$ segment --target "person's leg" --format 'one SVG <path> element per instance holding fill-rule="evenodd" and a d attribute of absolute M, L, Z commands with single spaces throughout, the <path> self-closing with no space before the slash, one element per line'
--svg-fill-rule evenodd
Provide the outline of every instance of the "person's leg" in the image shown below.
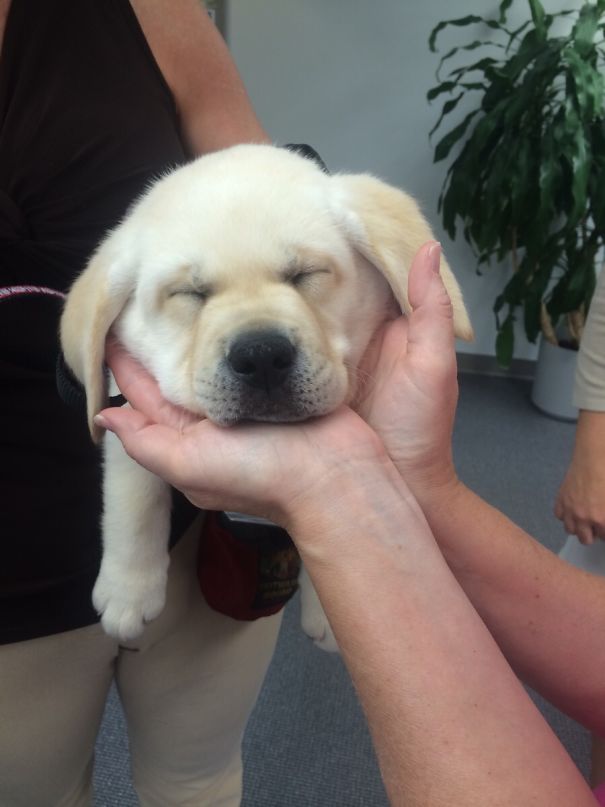
<path fill-rule="evenodd" d="M 166 609 L 160 617 L 148 626 L 140 641 L 131 642 L 131 650 L 123 649 L 117 667 L 116 678 L 128 725 L 135 785 L 142 807 L 180 807 L 184 805 L 215 807 L 235 807 L 240 804 L 242 785 L 241 742 L 243 732 L 272 656 L 282 615 L 249 622 L 238 622 L 210 610 L 201 595 L 196 573 L 198 523 L 189 530 L 172 554 Z"/>
<path fill-rule="evenodd" d="M 117 649 L 115 643 L 105 635 L 99 625 L 28 641 L 0 646 L 0 804 L 4 807 L 81 807 L 91 804 L 94 746 L 113 672 Z"/>

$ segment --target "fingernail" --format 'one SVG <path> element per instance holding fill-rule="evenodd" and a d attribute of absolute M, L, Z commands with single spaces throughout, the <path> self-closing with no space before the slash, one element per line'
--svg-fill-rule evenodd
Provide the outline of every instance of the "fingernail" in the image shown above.
<path fill-rule="evenodd" d="M 93 421 L 96 425 L 104 429 L 108 430 L 112 429 L 104 416 L 100 414 L 94 415 Z"/>
<path fill-rule="evenodd" d="M 440 268 L 441 248 L 441 243 L 434 241 L 430 247 L 428 253 L 428 257 L 432 271 L 439 275 Z"/>

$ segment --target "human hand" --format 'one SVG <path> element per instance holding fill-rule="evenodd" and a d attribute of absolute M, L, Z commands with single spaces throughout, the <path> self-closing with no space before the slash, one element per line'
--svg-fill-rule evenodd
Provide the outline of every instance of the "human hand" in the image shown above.
<path fill-rule="evenodd" d="M 233 510 L 266 517 L 286 527 L 302 512 L 312 513 L 315 506 L 337 507 L 343 478 L 347 476 L 361 480 L 365 476 L 374 479 L 380 468 L 390 464 L 380 441 L 365 422 L 349 408 L 343 407 L 331 415 L 299 424 L 245 424 L 225 428 L 173 406 L 162 397 L 158 385 L 145 369 L 118 344 L 111 342 L 107 348 L 107 360 L 119 387 L 133 408 L 106 409 L 98 417 L 98 425 L 115 432 L 133 459 L 183 492 L 196 505 L 205 509 Z"/>
<path fill-rule="evenodd" d="M 564 524 L 567 532 L 577 536 L 582 544 L 591 544 L 598 538 L 605 539 L 605 412 L 597 412 L 581 411 L 578 423 L 573 458 L 555 501 L 555 514 Z"/>
<path fill-rule="evenodd" d="M 382 440 L 389 455 L 421 505 L 428 491 L 457 482 L 452 457 L 451 441 L 458 391 L 452 306 L 439 274 L 440 244 L 431 241 L 420 249 L 413 262 L 410 272 L 408 290 L 412 313 L 387 324 L 378 335 L 365 357 L 361 370 L 368 375 L 363 396 L 357 409 Z"/>

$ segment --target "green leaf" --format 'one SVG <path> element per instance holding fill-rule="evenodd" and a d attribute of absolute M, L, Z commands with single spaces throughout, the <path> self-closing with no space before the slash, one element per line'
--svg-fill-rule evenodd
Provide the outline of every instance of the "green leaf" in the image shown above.
<path fill-rule="evenodd" d="M 499 6 L 499 20 L 500 24 L 506 24 L 506 13 L 512 4 L 513 0 L 502 0 Z"/>
<path fill-rule="evenodd" d="M 535 289 L 528 293 L 523 303 L 524 323 L 525 332 L 528 339 L 531 343 L 535 342 L 541 330 L 540 325 L 540 316 L 542 301 L 542 289 Z"/>
<path fill-rule="evenodd" d="M 485 23 L 484 18 L 476 15 L 467 15 L 466 17 L 439 22 L 432 30 L 429 37 L 429 47 L 432 52 L 436 52 L 436 40 L 439 33 L 446 28 L 450 26 L 456 26 L 460 27 L 478 23 Z"/>
<path fill-rule="evenodd" d="M 605 238 L 605 121 L 601 120 L 591 126 L 591 138 L 593 145 L 593 156 L 594 160 L 593 169 L 590 174 L 589 185 L 590 210 L 596 231 L 601 239 Z"/>
<path fill-rule="evenodd" d="M 602 11 L 595 5 L 586 2 L 580 10 L 579 15 L 571 35 L 576 45 L 579 56 L 585 56 L 589 54 L 592 48 L 593 41 L 598 29 L 599 22 Z"/>
<path fill-rule="evenodd" d="M 456 46 L 443 56 L 438 65 L 436 72 L 438 77 L 441 73 L 444 63 L 450 59 L 460 51 L 471 51 L 492 43 L 486 43 L 479 41 L 475 41 L 465 46 Z"/>
<path fill-rule="evenodd" d="M 474 110 L 466 116 L 462 122 L 441 139 L 435 148 L 434 162 L 438 162 L 446 158 L 455 144 L 464 136 L 473 118 L 475 117 L 479 110 Z"/>
<path fill-rule="evenodd" d="M 538 55 L 544 52 L 545 47 L 553 48 L 553 42 L 546 44 L 544 39 L 540 37 L 537 31 L 533 29 L 526 33 L 516 53 L 498 72 L 502 77 L 515 82 L 519 76 Z"/>
<path fill-rule="evenodd" d="M 440 95 L 446 93 L 450 92 L 457 88 L 461 88 L 467 90 L 486 90 L 486 85 L 480 82 L 469 82 L 449 81 L 434 87 L 427 93 L 427 100 L 431 102 Z"/>
<path fill-rule="evenodd" d="M 502 291 L 502 295 L 505 301 L 509 306 L 512 309 L 520 305 L 523 299 L 525 293 L 528 277 L 531 273 L 530 263 L 524 258 L 518 270 L 512 276 Z"/>
<path fill-rule="evenodd" d="M 570 224 L 577 224 L 583 216 L 587 204 L 588 184 L 591 162 L 588 149 L 588 145 L 584 130 L 574 108 L 570 104 L 566 110 L 565 120 L 567 131 L 566 146 L 564 156 L 570 165 L 572 179 L 571 186 L 571 192 L 573 200 L 573 205 L 568 215 Z"/>
<path fill-rule="evenodd" d="M 491 57 L 485 57 L 465 67 L 461 67 L 451 71 L 448 75 L 451 76 L 455 76 L 459 78 L 463 75 L 477 71 L 481 71 L 487 76 L 493 66 L 498 64 L 497 60 Z"/>
<path fill-rule="evenodd" d="M 496 340 L 496 356 L 498 364 L 504 368 L 509 368 L 511 364 L 514 350 L 514 317 L 509 313 L 504 322 L 499 328 Z"/>
<path fill-rule="evenodd" d="M 507 54 L 514 42 L 521 33 L 532 23 L 529 19 L 516 29 L 510 32 L 509 38 L 506 49 Z"/>
<path fill-rule="evenodd" d="M 603 76 L 600 71 L 596 69 L 577 51 L 568 46 L 564 53 L 564 59 L 569 69 L 569 86 L 575 98 L 579 115 L 585 122 L 591 122 L 595 116 L 602 113 L 604 88 Z"/>
<path fill-rule="evenodd" d="M 568 270 L 558 281 L 554 287 L 549 297 L 547 304 L 547 309 L 552 321 L 556 323 L 562 315 L 578 309 L 583 302 L 585 281 L 583 275 L 584 271 L 582 267 L 575 266 L 573 271 Z M 574 280 L 579 281 L 572 286 Z"/>
<path fill-rule="evenodd" d="M 472 189 L 472 175 L 468 176 L 464 167 L 463 152 L 448 173 L 440 201 L 440 207 L 444 226 L 451 238 L 455 239 L 456 227 L 456 219 L 459 217 L 465 220 L 469 207 L 470 197 Z"/>
<path fill-rule="evenodd" d="M 530 212 L 527 208 L 528 193 L 527 193 L 528 179 L 535 170 L 535 146 L 527 137 L 517 138 L 516 148 L 509 153 L 508 176 L 507 186 L 511 204 L 511 212 L 513 221 L 526 220 Z"/>
<path fill-rule="evenodd" d="M 456 107 L 462 98 L 465 97 L 465 93 L 463 92 L 454 98 L 449 100 L 444 104 L 439 118 L 434 126 L 429 133 L 429 140 L 433 134 L 439 127 L 444 117 L 456 108 Z"/>
<path fill-rule="evenodd" d="M 534 25 L 536 30 L 536 34 L 541 41 L 545 41 L 547 27 L 545 17 L 545 12 L 543 7 L 539 0 L 528 0 Z"/>
<path fill-rule="evenodd" d="M 432 88 L 428 91 L 427 95 L 427 99 L 429 102 L 435 99 L 441 94 L 449 92 L 456 88 L 459 84 L 455 81 L 447 81 L 449 82 L 444 82 Z"/>
<path fill-rule="evenodd" d="M 553 272 L 554 265 L 546 249 L 538 261 L 530 267 L 528 262 L 529 271 L 523 296 L 523 309 L 525 333 L 530 342 L 535 342 L 541 330 L 541 311 L 543 298 Z"/>
<path fill-rule="evenodd" d="M 484 95 L 481 104 L 482 109 L 487 113 L 495 109 L 501 101 L 509 98 L 514 91 L 514 87 L 510 81 L 497 73 L 493 78 Z"/>
<path fill-rule="evenodd" d="M 541 152 L 541 158 L 539 162 L 539 173 L 538 177 L 539 189 L 539 203 L 536 215 L 535 226 L 542 231 L 548 231 L 555 214 L 555 200 L 558 195 L 558 191 L 563 179 L 562 168 L 556 143 L 554 137 L 552 127 L 547 127 L 544 132 L 540 146 Z"/>

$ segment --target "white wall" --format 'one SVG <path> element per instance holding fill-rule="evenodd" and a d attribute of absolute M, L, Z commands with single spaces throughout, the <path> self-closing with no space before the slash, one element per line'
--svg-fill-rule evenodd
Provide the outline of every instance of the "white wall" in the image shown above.
<path fill-rule="evenodd" d="M 460 235 L 452 242 L 441 228 L 436 204 L 448 163 L 433 164 L 428 134 L 438 117 L 441 99 L 429 106 L 425 94 L 433 84 L 438 58 L 429 52 L 427 42 L 430 31 L 439 20 L 475 13 L 490 15 L 499 3 L 474 0 L 467 2 L 440 0 L 284 0 L 229 0 L 228 42 L 259 116 L 275 142 L 306 142 L 314 145 L 332 170 L 369 171 L 409 192 L 418 199 L 461 283 L 477 336 L 473 345 L 460 345 L 459 350 L 493 356 L 495 332 L 492 304 L 506 277 L 506 267 L 493 267 L 477 277 L 475 256 Z M 535 358 L 536 350 L 518 330 L 516 358 Z M 450 34 L 442 40 L 445 47 L 470 41 L 465 28 L 460 38 Z M 561 7 L 555 0 L 545 4 L 547 8 Z M 518 0 L 519 11 L 525 16 L 524 4 Z"/>

